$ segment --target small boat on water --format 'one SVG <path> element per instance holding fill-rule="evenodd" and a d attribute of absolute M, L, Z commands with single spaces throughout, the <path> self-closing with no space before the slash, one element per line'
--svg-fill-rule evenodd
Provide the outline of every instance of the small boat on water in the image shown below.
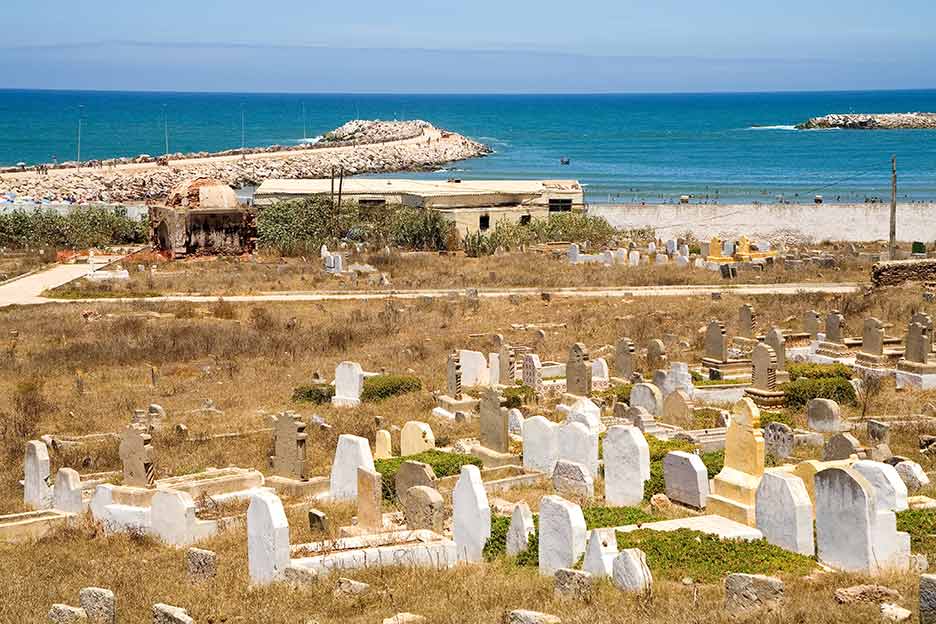
<path fill-rule="evenodd" d="M 566 166 L 570 165 L 570 159 L 566 157 L 562 157 L 561 159 L 560 157 L 560 165 Z"/>

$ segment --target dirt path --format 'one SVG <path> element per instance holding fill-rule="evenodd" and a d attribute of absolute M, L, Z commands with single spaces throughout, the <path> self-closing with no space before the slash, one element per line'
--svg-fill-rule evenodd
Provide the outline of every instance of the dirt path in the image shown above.
<path fill-rule="evenodd" d="M 791 283 L 763 285 L 725 285 L 653 286 L 610 288 L 565 288 L 549 289 L 527 288 L 478 289 L 478 297 L 488 299 L 505 298 L 514 295 L 522 297 L 540 297 L 544 292 L 555 298 L 595 298 L 682 297 L 709 296 L 715 292 L 745 296 L 766 295 L 794 295 L 802 293 L 847 294 L 859 292 L 863 285 L 859 283 Z M 138 301 L 207 303 L 217 301 L 219 297 L 200 295 L 173 295 L 139 298 L 90 298 L 59 300 L 41 297 L 43 290 L 61 285 L 86 273 L 88 267 L 64 265 L 4 286 L 0 286 L 0 307 L 16 304 L 31 305 L 54 303 L 133 302 Z M 400 291 L 394 290 L 365 292 L 332 291 L 267 293 L 256 295 L 235 295 L 222 297 L 226 301 L 238 303 L 279 302 L 369 301 L 389 298 L 409 300 L 425 297 L 444 297 L 465 295 L 465 289 L 428 289 Z M 42 277 L 54 271 L 54 275 Z"/>

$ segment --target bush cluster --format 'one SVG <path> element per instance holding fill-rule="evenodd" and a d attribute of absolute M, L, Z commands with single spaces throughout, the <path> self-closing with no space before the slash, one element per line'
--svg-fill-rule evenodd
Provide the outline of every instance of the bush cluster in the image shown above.
<path fill-rule="evenodd" d="M 505 401 L 505 407 L 509 409 L 519 408 L 528 403 L 532 403 L 535 398 L 535 391 L 530 387 L 522 384 L 505 388 L 503 394 Z"/>
<path fill-rule="evenodd" d="M 330 403 L 332 398 L 335 394 L 335 388 L 331 384 L 323 383 L 317 383 L 319 384 L 301 385 L 295 388 L 292 397 L 294 401 L 303 402 L 309 402 L 318 405 Z"/>
<path fill-rule="evenodd" d="M 854 376 L 852 369 L 845 365 L 840 363 L 827 364 L 809 363 L 787 363 L 786 368 L 790 375 L 791 382 L 801 378 L 819 379 L 837 377 L 846 379 L 850 379 Z"/>
<path fill-rule="evenodd" d="M 603 218 L 579 213 L 562 213 L 543 218 L 533 218 L 526 224 L 502 220 L 495 223 L 494 228 L 485 232 L 475 232 L 466 236 L 461 242 L 468 257 L 477 257 L 493 254 L 498 248 L 508 251 L 516 250 L 525 245 L 562 241 L 585 243 L 598 248 L 609 245 L 619 232 Z"/>
<path fill-rule="evenodd" d="M 787 407 L 798 408 L 805 406 L 811 400 L 817 398 L 824 398 L 833 400 L 840 404 L 856 405 L 857 399 L 855 390 L 847 378 L 839 377 L 823 377 L 818 378 L 802 377 L 780 387 L 785 392 Z"/>
<path fill-rule="evenodd" d="M 54 210 L 16 210 L 0 213 L 0 246 L 16 249 L 48 246 L 57 249 L 82 249 L 124 244 L 133 244 L 145 242 L 148 236 L 148 225 L 146 220 L 131 219 L 125 210 L 91 206 L 87 207 L 74 207 L 66 214 L 60 214 Z"/>
<path fill-rule="evenodd" d="M 385 375 L 377 375 L 365 378 L 361 393 L 361 400 L 367 402 L 379 401 L 392 397 L 420 390 L 422 386 L 421 380 L 417 376 L 389 374 Z"/>
<path fill-rule="evenodd" d="M 432 467 L 437 478 L 441 478 L 459 474 L 463 465 L 475 465 L 481 468 L 482 464 L 480 459 L 470 455 L 450 453 L 432 449 L 415 455 L 375 460 L 375 470 L 381 474 L 383 497 L 388 500 L 392 500 L 396 498 L 395 483 L 395 477 L 400 467 L 404 461 L 415 461 L 425 463 Z"/>

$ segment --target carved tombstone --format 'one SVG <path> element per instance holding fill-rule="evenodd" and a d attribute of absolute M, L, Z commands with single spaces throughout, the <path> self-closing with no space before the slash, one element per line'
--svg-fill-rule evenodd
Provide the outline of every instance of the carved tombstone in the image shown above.
<path fill-rule="evenodd" d="M 665 344 L 659 339 L 653 339 L 648 343 L 647 352 L 648 368 L 651 370 L 656 370 L 666 367 L 667 359 Z"/>
<path fill-rule="evenodd" d="M 774 351 L 776 358 L 776 366 L 777 370 L 785 370 L 785 338 L 781 330 L 776 327 L 774 327 L 766 333 L 765 341 Z"/>
<path fill-rule="evenodd" d="M 497 383 L 506 386 L 514 385 L 516 373 L 516 367 L 515 354 L 513 348 L 505 342 L 502 336 L 498 335 L 496 340 L 498 355 L 498 378 Z"/>
<path fill-rule="evenodd" d="M 123 485 L 137 487 L 145 487 L 152 486 L 155 482 L 154 450 L 151 444 L 151 436 L 140 428 L 129 426 L 122 435 L 119 447 L 119 455 L 123 465 Z"/>
<path fill-rule="evenodd" d="M 523 357 L 522 370 L 522 377 L 524 385 L 533 389 L 534 393 L 537 398 L 541 397 L 544 393 L 544 388 L 542 370 L 542 365 L 539 356 L 534 353 L 525 353 Z"/>
<path fill-rule="evenodd" d="M 724 324 L 716 320 L 711 320 L 708 325 L 705 334 L 704 353 L 704 357 L 719 362 L 727 362 L 728 358 L 728 340 Z"/>
<path fill-rule="evenodd" d="M 930 338 L 928 334 L 928 329 L 923 325 L 917 322 L 911 322 L 905 342 L 906 342 L 904 359 L 910 362 L 925 364 L 929 355 L 930 345 Z"/>
<path fill-rule="evenodd" d="M 748 304 L 743 304 L 739 310 L 739 335 L 744 338 L 753 339 L 755 335 L 755 326 L 756 316 L 752 305 Z"/>
<path fill-rule="evenodd" d="M 615 367 L 618 376 L 624 379 L 630 379 L 634 371 L 635 346 L 629 338 L 625 337 L 620 339 L 617 343 L 615 351 Z"/>
<path fill-rule="evenodd" d="M 918 323 L 923 325 L 930 340 L 930 351 L 932 351 L 933 329 L 933 321 L 930 315 L 922 312 L 915 312 L 911 318 L 911 323 Z"/>
<path fill-rule="evenodd" d="M 776 389 L 776 373 L 777 367 L 776 356 L 772 347 L 764 343 L 759 343 L 755 347 L 752 353 L 752 380 L 754 389 L 772 391 Z"/>
<path fill-rule="evenodd" d="M 566 391 L 570 394 L 580 396 L 590 396 L 592 388 L 592 369 L 588 349 L 581 343 L 575 343 L 570 350 L 569 356 L 566 369 L 567 385 Z"/>
<path fill-rule="evenodd" d="M 306 447 L 307 437 L 305 422 L 294 412 L 288 411 L 271 417 L 273 428 L 273 449 L 270 458 L 270 464 L 273 474 L 291 479 L 305 480 L 307 476 L 306 469 Z"/>
<path fill-rule="evenodd" d="M 462 381 L 461 366 L 458 352 L 455 351 L 448 356 L 447 363 L 447 393 L 450 398 L 457 400 L 462 400 Z"/>

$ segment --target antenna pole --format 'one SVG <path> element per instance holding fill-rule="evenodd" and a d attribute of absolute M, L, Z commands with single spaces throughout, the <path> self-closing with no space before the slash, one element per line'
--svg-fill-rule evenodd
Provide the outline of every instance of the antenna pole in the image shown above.
<path fill-rule="evenodd" d="M 896 218 L 897 196 L 897 181 L 896 154 L 892 158 L 891 198 L 890 213 L 889 236 L 889 259 L 893 260 L 896 259 Z"/>

